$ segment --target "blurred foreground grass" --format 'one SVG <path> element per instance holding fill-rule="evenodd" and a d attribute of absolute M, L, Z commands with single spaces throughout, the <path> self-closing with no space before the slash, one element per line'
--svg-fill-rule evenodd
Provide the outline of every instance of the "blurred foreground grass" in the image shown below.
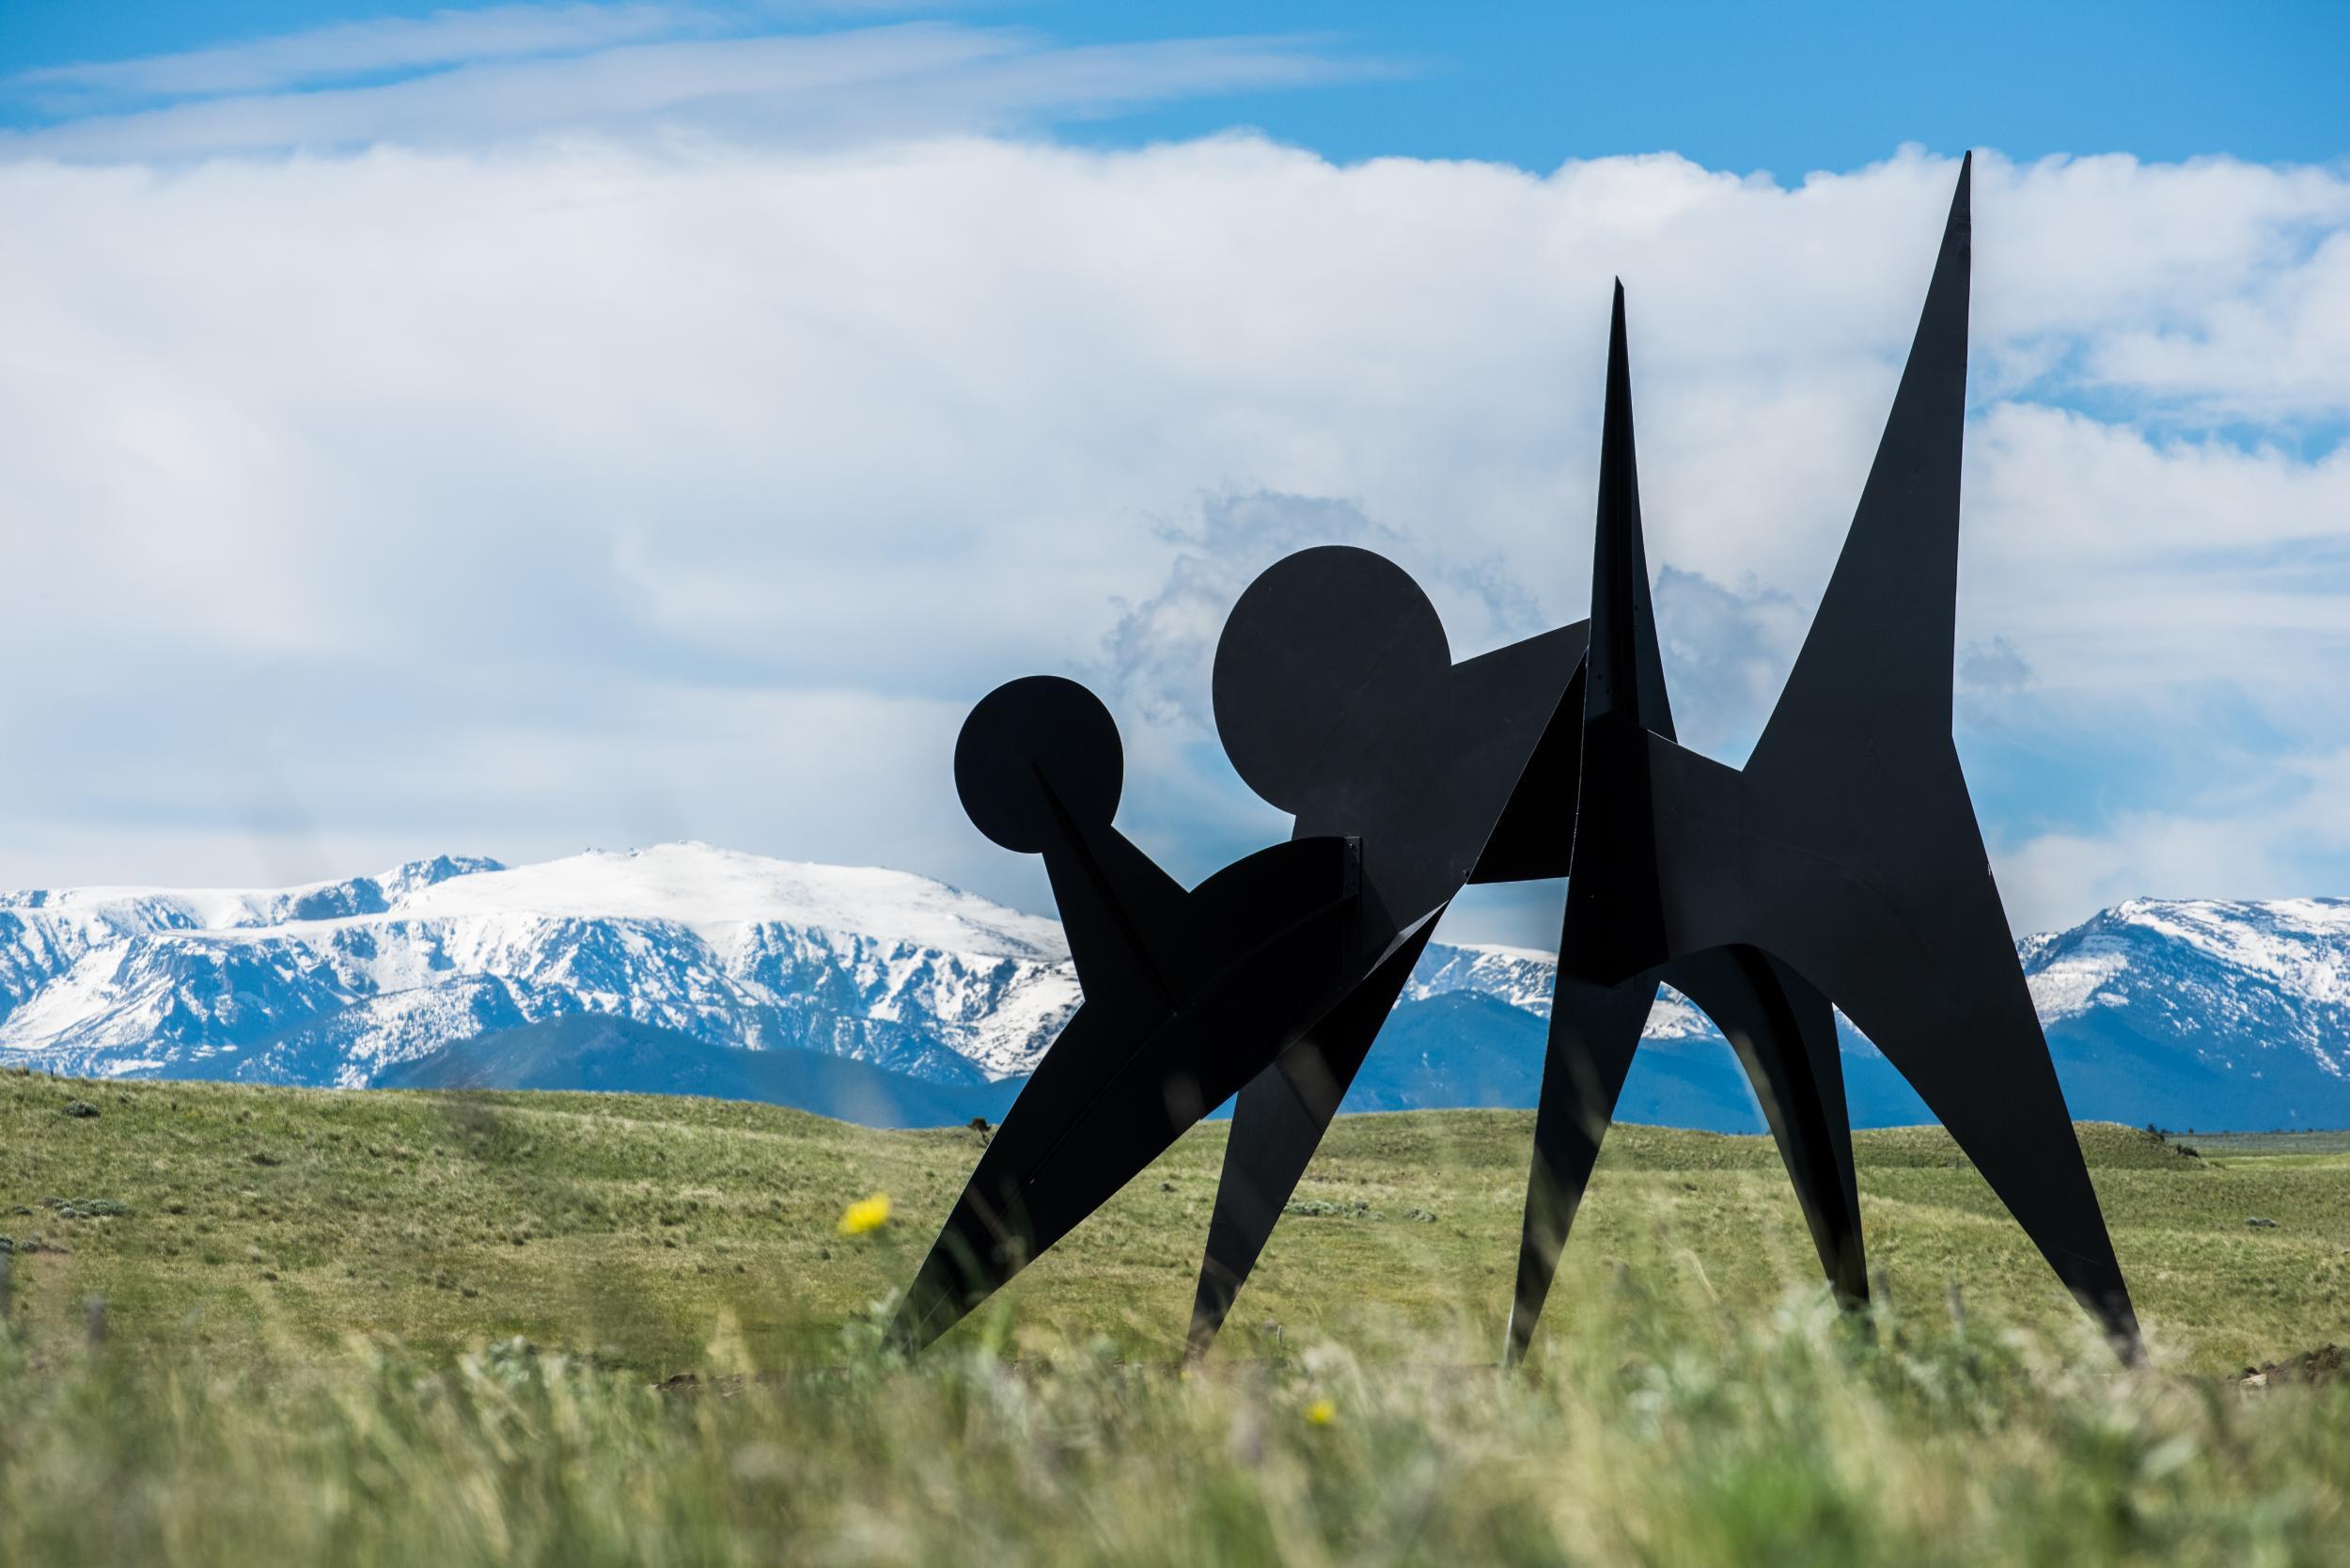
<path fill-rule="evenodd" d="M 0 1233 L 10 1237 L 14 1309 L 0 1345 L 0 1563 L 137 1562 L 2350 1562 L 2350 1388 L 2225 1375 L 2350 1336 L 2350 1155 L 2327 1149 L 2193 1155 L 2140 1131 L 2087 1125 L 2081 1135 L 2154 1346 L 2154 1370 L 2123 1373 L 1973 1173 L 1937 1132 L 1863 1134 L 1861 1183 L 1872 1259 L 1887 1275 L 1886 1309 L 1865 1328 L 1824 1307 L 1794 1203 L 1767 1142 L 1629 1127 L 1612 1133 L 1528 1372 L 1496 1371 L 1531 1119 L 1512 1112 L 1345 1118 L 1333 1132 L 1215 1357 L 1188 1378 L 1173 1367 L 1223 1136 L 1205 1127 L 917 1366 L 878 1351 L 872 1312 L 911 1269 L 978 1151 L 978 1133 L 879 1134 L 763 1106 L 630 1097 L 352 1094 L 174 1084 L 98 1085 L 0 1074 Z M 895 1216 L 864 1236 L 838 1233 L 846 1204 L 887 1192 Z M 85 1302 L 106 1301 L 103 1341 L 89 1344 Z"/>
<path fill-rule="evenodd" d="M 0 1560 L 15 1563 L 655 1564 L 1556 1564 L 2315 1563 L 2350 1561 L 2350 1394 L 2341 1385 L 2248 1389 L 2219 1380 L 2116 1371 L 2099 1346 L 1841 1321 L 1814 1297 L 1743 1304 L 1735 1325 L 1659 1329 L 1636 1281 L 1523 1375 L 1440 1359 L 1453 1346 L 1410 1339 L 1360 1354 L 1321 1342 L 1251 1364 L 1227 1360 L 1186 1377 L 1163 1363 L 1120 1361 L 1104 1345 L 1031 1345 L 1019 1362 L 975 1338 L 912 1367 L 848 1344 L 829 1368 L 759 1369 L 721 1324 L 697 1385 L 659 1389 L 637 1374 L 514 1344 L 435 1365 L 374 1345 L 276 1373 L 224 1372 L 173 1352 L 155 1361 L 79 1351 L 38 1372 L 0 1347 Z"/>

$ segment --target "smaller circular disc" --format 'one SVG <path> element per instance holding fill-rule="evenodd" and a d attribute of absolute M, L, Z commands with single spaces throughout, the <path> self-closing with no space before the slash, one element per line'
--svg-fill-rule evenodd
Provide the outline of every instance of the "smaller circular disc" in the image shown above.
<path fill-rule="evenodd" d="M 1009 682 L 985 697 L 967 716 L 956 745 L 954 766 L 958 792 L 971 820 L 993 842 L 1021 853 L 1040 853 L 1053 837 L 1054 818 L 1046 784 L 1063 810 L 1080 823 L 1105 827 L 1115 815 L 1122 786 L 1122 748 L 1114 719 L 1097 698 L 1082 684 L 1056 676 L 1036 676 Z"/>

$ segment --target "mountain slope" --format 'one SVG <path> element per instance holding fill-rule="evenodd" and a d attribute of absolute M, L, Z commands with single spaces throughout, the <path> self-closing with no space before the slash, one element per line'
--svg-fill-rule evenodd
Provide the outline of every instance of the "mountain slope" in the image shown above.
<path fill-rule="evenodd" d="M 375 877 L 281 891 L 98 888 L 0 897 L 0 1059 L 93 1076 L 178 1076 L 351 1085 L 459 1039 L 578 1012 L 624 1016 L 716 1045 L 809 1049 L 946 1082 L 977 1084 L 1026 1070 L 1079 1000 L 1058 925 L 903 872 L 791 864 L 687 843 L 618 855 L 591 854 L 522 869 L 443 857 Z"/>
<path fill-rule="evenodd" d="M 1347 1111 L 1532 1106 L 1539 1092 L 1547 1029 L 1545 1018 L 1481 991 L 1459 988 L 1403 1002 L 1395 1010 L 1341 1106 Z M 1763 1119 L 1726 1041 L 1693 1036 L 1649 1038 L 1636 1057 L 1618 1106 L 1618 1120 L 1724 1133 L 1762 1131 Z"/>
<path fill-rule="evenodd" d="M 2018 950 L 2072 1112 L 2077 1117 L 2215 1130 L 2350 1126 L 2350 900 L 2314 899 L 2269 902 L 2132 900 L 2063 933 L 2026 937 Z M 1406 988 L 1407 1006 L 1465 990 L 1502 999 L 1532 1015 L 1547 1017 L 1554 979 L 1552 955 L 1522 949 L 1432 946 Z M 1883 1056 L 1839 1017 L 1853 1121 L 1861 1126 L 1899 1124 L 1927 1119 L 1922 1105 Z M 1703 1015 L 1668 989 L 1651 1015 L 1643 1057 L 1664 1043 L 1710 1043 L 1726 1063 L 1729 1048 Z"/>
<path fill-rule="evenodd" d="M 2350 900 L 2138 902 L 2117 906 L 2065 933 L 2028 939 L 2022 947 L 2034 995 L 2070 1096 L 2099 1108 L 2084 1113 L 2185 1127 L 2246 1130 L 2350 1125 Z"/>
<path fill-rule="evenodd" d="M 0 894 L 0 1061 L 86 1075 L 205 1077 L 354 1087 L 453 1044 L 567 1018 L 620 1017 L 711 1047 L 807 1052 L 967 1090 L 1028 1073 L 1081 998 L 1058 925 L 903 872 L 785 863 L 690 843 L 519 867 L 444 855 L 373 876 L 273 890 L 102 887 Z M 2076 1115 L 2211 1129 L 2350 1125 L 2350 901 L 2303 900 L 2266 903 L 2136 901 L 2018 948 Z M 1426 951 L 1348 1104 L 1357 1108 L 1532 1104 L 1554 979 L 1551 955 L 1525 949 L 1434 944 Z M 1724 1130 L 1760 1125 L 1727 1044 L 1686 1000 L 1666 991 L 1652 1012 L 1623 1114 Z M 1872 1045 L 1846 1028 L 1845 1071 L 1855 1123 L 1884 1126 L 1924 1119 L 1917 1097 Z M 708 1066 L 687 1052 L 677 1070 L 682 1087 Z"/>
<path fill-rule="evenodd" d="M 481 1089 L 683 1094 L 782 1105 L 873 1127 L 964 1126 L 977 1117 L 998 1121 L 1017 1091 L 1018 1081 L 967 1086 L 932 1083 L 839 1057 L 796 1049 L 751 1050 L 708 1043 L 676 1031 L 610 1016 L 582 1014 L 548 1020 L 455 1043 L 427 1056 L 391 1066 L 377 1076 L 374 1087 L 389 1089 Z"/>

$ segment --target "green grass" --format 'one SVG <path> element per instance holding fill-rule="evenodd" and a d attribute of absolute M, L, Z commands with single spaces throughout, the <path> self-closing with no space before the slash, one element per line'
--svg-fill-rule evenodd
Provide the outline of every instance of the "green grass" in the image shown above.
<path fill-rule="evenodd" d="M 147 1083 L 104 1086 L 0 1074 L 0 1233 L 61 1248 L 15 1256 L 18 1330 L 37 1344 L 81 1333 L 85 1299 L 103 1296 L 117 1339 L 236 1361 L 328 1351 L 357 1331 L 438 1356 L 519 1334 L 649 1371 L 693 1365 L 721 1311 L 766 1364 L 822 1355 L 852 1314 L 903 1284 L 977 1156 L 976 1132 L 877 1133 L 775 1107 L 676 1098 L 506 1093 L 386 1094 Z M 1531 1127 L 1527 1112 L 1447 1112 L 1342 1118 L 1241 1302 L 1232 1336 L 1243 1350 L 1278 1323 L 1283 1339 L 1437 1334 L 1491 1354 L 1505 1319 Z M 2184 1152 L 2140 1131 L 2092 1123 L 2080 1134 L 2158 1362 L 2188 1371 L 2223 1371 L 2350 1334 L 2350 1153 Z M 1682 1322 L 1812 1282 L 1816 1269 L 1792 1193 L 1768 1140 L 1622 1126 L 1610 1134 L 1545 1323 L 1566 1333 L 1624 1268 Z M 1981 1325 L 2068 1333 L 2079 1314 L 1991 1193 L 1938 1130 L 1868 1132 L 1857 1137 L 1867 1242 L 1896 1312 L 1942 1316 L 1951 1280 Z M 1104 1334 L 1131 1355 L 1162 1357 L 1180 1341 L 1221 1156 L 1223 1126 L 1205 1125 L 1004 1294 L 1002 1314 L 1067 1341 Z M 844 1241 L 835 1228 L 844 1204 L 878 1189 L 893 1197 L 897 1217 L 881 1236 Z M 124 1214 L 68 1219 L 47 1201 L 113 1199 Z M 60 1113 L 76 1097 L 101 1110 L 94 1119 Z"/>
<path fill-rule="evenodd" d="M 2307 1155 L 2325 1156 L 2350 1154 L 2350 1131 L 2311 1131 L 2303 1132 L 2169 1134 L 2170 1141 L 2215 1154 Z"/>
<path fill-rule="evenodd" d="M 2350 1337 L 2350 1151 L 2194 1139 L 2200 1155 L 2130 1128 L 2085 1125 L 2080 1136 L 2151 1339 L 2154 1370 L 2123 1373 L 1977 1177 L 1937 1131 L 1871 1132 L 1857 1138 L 1867 1237 L 1887 1299 L 1867 1325 L 1826 1309 L 1793 1198 L 1767 1141 L 1626 1127 L 1612 1132 L 1528 1372 L 1496 1371 L 1531 1124 L 1522 1112 L 1342 1118 L 1207 1367 L 1185 1378 L 1174 1366 L 1224 1135 L 1205 1126 L 934 1352 L 910 1367 L 879 1350 L 874 1309 L 910 1273 L 979 1151 L 976 1133 L 877 1134 L 772 1107 L 639 1097 L 361 1094 L 177 1084 L 98 1085 L 0 1074 L 0 1232 L 12 1238 L 13 1312 L 0 1342 L 0 1561 L 587 1562 L 2285 1562 L 2350 1561 L 2350 1388 L 2236 1386 L 2225 1374 Z M 844 1204 L 881 1190 L 897 1216 L 873 1236 L 836 1233 Z M 86 1301 L 106 1302 L 103 1343 L 87 1344 Z M 703 1379 L 691 1393 L 653 1387 L 683 1371 Z"/>

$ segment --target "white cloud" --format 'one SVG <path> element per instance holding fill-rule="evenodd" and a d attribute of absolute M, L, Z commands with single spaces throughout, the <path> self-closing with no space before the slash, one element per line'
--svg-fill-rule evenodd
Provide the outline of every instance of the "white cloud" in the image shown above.
<path fill-rule="evenodd" d="M 1750 581 L 1743 588 L 1729 588 L 1691 570 L 1667 563 L 1656 572 L 1653 597 L 1676 735 L 1682 744 L 1731 762 L 1741 762 L 1759 736 L 1810 626 L 1811 603 Z"/>
<path fill-rule="evenodd" d="M 1544 630 L 1544 618 L 1506 562 L 1463 560 L 1373 522 L 1348 501 L 1261 492 L 1202 495 L 1190 514 L 1157 524 L 1156 535 L 1176 551 L 1160 588 L 1138 604 L 1120 606 L 1120 619 L 1106 635 L 1102 675 L 1143 718 L 1202 737 L 1214 734 L 1210 675 L 1215 644 L 1230 607 L 1255 576 L 1280 558 L 1311 545 L 1344 543 L 1380 551 L 1410 571 L 1446 619 L 1458 657 Z"/>
<path fill-rule="evenodd" d="M 2256 420 L 2350 416 L 2350 344 L 2342 324 L 2350 319 L 2350 232 L 2325 234 L 2306 256 L 2293 255 L 2259 272 L 2250 287 L 2211 301 L 2199 318 L 2175 326 L 2134 325 L 2102 349 L 2095 366 L 2105 380 L 2184 403 L 2201 412 Z"/>
<path fill-rule="evenodd" d="M 717 16 L 681 8 L 526 8 L 504 13 L 449 13 L 405 32 L 388 22 L 278 40 L 283 45 L 83 69 L 84 79 L 167 94 L 161 103 L 99 102 L 51 125 L 0 134 L 0 152 L 89 161 L 352 149 L 382 142 L 448 149 L 587 133 L 664 138 L 726 137 L 775 146 L 825 147 L 963 132 L 1008 132 L 1212 93 L 1298 86 L 1387 72 L 1379 62 L 1338 57 L 1315 39 L 1277 37 L 1175 39 L 1068 47 L 1028 31 L 926 22 L 820 32 L 726 36 Z M 397 58 L 405 49 L 409 65 L 441 67 L 381 81 L 364 79 L 368 57 Z M 256 87 L 170 96 L 173 86 L 249 82 Z M 359 79 L 324 86 L 300 85 L 311 65 L 334 80 L 357 72 Z"/>
<path fill-rule="evenodd" d="M 529 855 L 677 831 L 778 854 L 895 863 L 1029 897 L 1033 874 L 962 830 L 943 765 L 962 708 L 996 681 L 1034 670 L 1122 671 L 1135 831 L 1195 876 L 1266 822 L 1169 714 L 1192 713 L 1214 608 L 1272 548 L 1356 530 L 1384 539 L 1437 594 L 1464 654 L 1583 611 L 1608 280 L 1627 280 L 1652 557 L 1692 741 L 1731 750 L 1758 726 L 1842 536 L 1906 346 L 1955 168 L 1916 154 L 1788 190 L 1658 156 L 1571 165 L 1554 173 L 1393 159 L 1343 167 L 1244 136 L 1114 153 L 964 136 L 822 149 L 711 138 L 601 138 L 145 165 L 0 161 L 0 290 L 12 304 L 0 352 L 0 520 L 14 551 L 0 594 L 20 672 L 1 689 L 0 882 L 245 875 L 254 842 L 327 875 L 357 846 Z M 2350 334 L 2328 283 L 2350 218 L 2350 177 L 2335 170 L 1984 161 L 1978 167 L 1977 380 L 1961 602 L 1962 642 L 2008 650 L 2033 676 L 2020 693 L 1981 693 L 2049 744 L 2173 722 L 2183 816 L 2244 821 L 2188 689 L 2230 692 L 2292 769 L 2340 750 L 2350 713 L 2350 456 L 2241 441 L 2248 387 L 2281 431 L 2330 418 L 2338 391 L 2317 371 L 2264 384 L 2241 362 L 2264 333 Z M 2066 873 L 2082 885 L 2151 891 L 2170 853 L 2118 818 L 2036 825 L 2020 907 L 2054 908 L 2064 843 L 2105 845 Z M 2145 342 L 2236 345 L 2154 363 Z M 948 55 L 993 34 L 920 32 Z"/>
<path fill-rule="evenodd" d="M 2029 838 L 1996 859 L 2009 915 L 2019 930 L 2050 929 L 2077 921 L 2087 912 L 2134 897 L 2255 899 L 2308 896 L 2314 891 L 2339 893 L 2350 870 L 2350 747 L 2330 753 L 2270 762 L 2178 809 L 2117 811 L 2094 832 L 2049 832 Z"/>
<path fill-rule="evenodd" d="M 2244 703 L 2286 733 L 2340 740 L 2350 680 L 2350 447 L 2310 461 L 2271 446 L 2248 450 L 2215 436 L 2162 437 L 2044 407 L 2010 404 L 1990 409 L 1972 436 L 1961 625 L 2010 634 L 2051 699 L 2086 705 L 2122 701 L 2135 712 L 2168 712 L 2171 699 L 2218 680 L 2238 683 Z"/>
<path fill-rule="evenodd" d="M 121 60 L 75 63 L 24 71 L 0 86 L 47 101 L 56 112 L 72 114 L 121 99 L 208 96 L 254 92 L 362 75 L 525 55 L 577 53 L 684 32 L 714 32 L 726 24 L 724 13 L 709 7 L 670 4 L 603 4 L 581 3 L 504 5 L 351 22 L 203 49 Z"/>

